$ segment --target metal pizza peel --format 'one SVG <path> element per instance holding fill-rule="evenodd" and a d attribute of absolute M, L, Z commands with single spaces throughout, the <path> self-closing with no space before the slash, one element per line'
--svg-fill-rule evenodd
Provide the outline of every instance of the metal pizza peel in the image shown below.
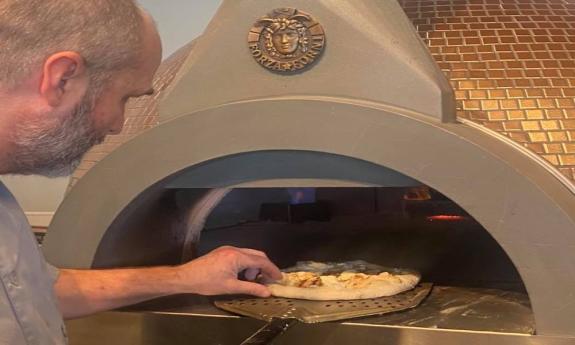
<path fill-rule="evenodd" d="M 346 320 L 356 318 L 381 315 L 416 308 L 428 296 L 432 288 L 432 283 L 421 283 L 413 289 L 394 296 L 376 298 L 372 299 L 343 301 L 314 301 L 284 298 L 245 298 L 215 301 L 215 305 L 219 308 L 237 314 L 254 318 L 268 322 L 267 324 L 242 343 L 242 345 L 269 344 L 277 337 L 299 322 L 308 323 L 315 323 Z"/>

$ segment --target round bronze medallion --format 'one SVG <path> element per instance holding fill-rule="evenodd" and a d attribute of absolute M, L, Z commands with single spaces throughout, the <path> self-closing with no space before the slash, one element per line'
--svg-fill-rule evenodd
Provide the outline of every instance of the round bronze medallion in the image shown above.
<path fill-rule="evenodd" d="M 283 8 L 274 10 L 266 16 L 258 20 L 248 35 L 249 48 L 256 61 L 266 68 L 278 72 L 296 72 L 311 66 L 321 55 L 324 50 L 326 41 L 324 30 L 321 25 L 308 14 L 293 8 Z"/>

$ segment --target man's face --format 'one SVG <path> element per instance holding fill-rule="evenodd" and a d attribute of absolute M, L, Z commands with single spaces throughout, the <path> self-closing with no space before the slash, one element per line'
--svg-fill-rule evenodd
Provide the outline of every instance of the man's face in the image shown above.
<path fill-rule="evenodd" d="M 70 175 L 78 165 L 86 152 L 93 146 L 100 143 L 110 134 L 117 134 L 122 130 L 126 103 L 131 98 L 139 97 L 153 92 L 151 87 L 154 75 L 161 61 L 161 44 L 156 30 L 147 17 L 147 25 L 144 31 L 144 40 L 142 58 L 133 67 L 117 73 L 105 85 L 102 90 L 89 89 L 76 106 L 71 109 L 60 110 L 47 114 L 38 114 L 17 125 L 14 132 L 12 156 L 13 170 L 20 174 L 38 174 L 53 177 Z"/>
<path fill-rule="evenodd" d="M 41 121 L 27 121 L 18 124 L 14 131 L 12 157 L 13 169 L 21 174 L 37 174 L 51 177 L 66 176 L 72 173 L 79 163 L 84 154 L 93 146 L 103 141 L 103 137 L 94 129 L 90 115 L 93 109 L 94 100 L 91 94 L 87 93 L 80 103 L 67 114 L 42 114 Z"/>

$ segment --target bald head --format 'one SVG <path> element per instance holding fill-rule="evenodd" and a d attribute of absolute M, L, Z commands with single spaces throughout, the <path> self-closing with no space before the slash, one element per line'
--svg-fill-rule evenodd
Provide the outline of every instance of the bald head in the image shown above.
<path fill-rule="evenodd" d="M 39 68 L 47 57 L 58 51 L 73 51 L 79 53 L 85 61 L 88 71 L 93 79 L 103 79 L 112 72 L 119 70 L 131 65 L 140 53 L 144 20 L 140 9 L 133 0 L 1 0 L 0 5 L 0 41 L 2 45 L 0 52 L 0 87 L 13 87 L 27 78 Z"/>

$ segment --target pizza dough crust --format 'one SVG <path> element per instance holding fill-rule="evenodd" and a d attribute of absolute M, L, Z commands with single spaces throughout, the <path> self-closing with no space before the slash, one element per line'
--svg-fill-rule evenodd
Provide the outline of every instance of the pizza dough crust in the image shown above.
<path fill-rule="evenodd" d="M 341 263 L 322 263 L 306 261 L 308 262 L 300 262 L 295 266 L 283 272 L 284 278 L 279 282 L 268 284 L 271 294 L 277 297 L 293 298 L 311 300 L 346 300 L 369 299 L 395 295 L 413 289 L 419 282 L 421 276 L 417 273 L 392 269 L 388 270 L 382 267 L 362 261 L 356 261 Z"/>

